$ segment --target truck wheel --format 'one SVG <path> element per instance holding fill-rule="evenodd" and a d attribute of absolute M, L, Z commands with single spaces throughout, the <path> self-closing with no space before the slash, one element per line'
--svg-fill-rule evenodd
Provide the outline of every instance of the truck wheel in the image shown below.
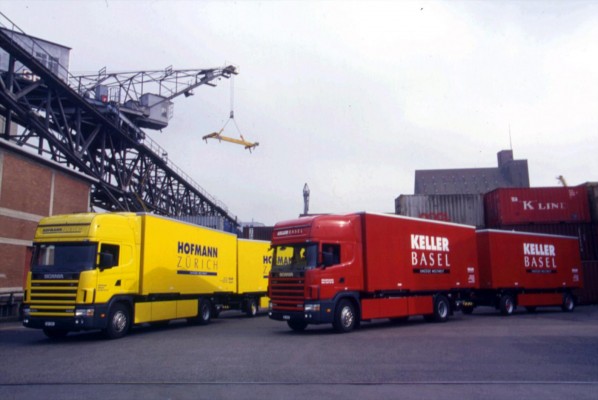
<path fill-rule="evenodd" d="M 574 310 L 575 306 L 575 301 L 573 297 L 570 293 L 565 293 L 563 296 L 563 302 L 562 307 L 561 307 L 564 312 L 570 312 Z"/>
<path fill-rule="evenodd" d="M 333 322 L 333 326 L 336 331 L 340 333 L 344 333 L 349 332 L 355 328 L 357 324 L 357 317 L 354 306 L 352 302 L 348 300 L 341 300 L 336 309 L 335 316 Z"/>
<path fill-rule="evenodd" d="M 512 295 L 508 294 L 503 294 L 505 295 L 502 295 L 499 301 L 499 309 L 501 314 L 507 316 L 513 314 L 513 313 L 515 309 L 515 303 Z"/>
<path fill-rule="evenodd" d="M 253 298 L 249 298 L 246 302 L 245 309 L 245 314 L 249 317 L 255 317 L 257 314 L 258 310 L 258 306 L 256 298 L 252 297 Z"/>
<path fill-rule="evenodd" d="M 204 325 L 208 324 L 211 320 L 212 305 L 209 299 L 200 299 L 197 321 L 200 325 Z"/>
<path fill-rule="evenodd" d="M 122 337 L 126 335 L 130 329 L 131 323 L 131 317 L 129 309 L 127 306 L 121 303 L 117 303 L 112 306 L 109 314 L 107 327 L 103 331 L 104 335 L 109 339 L 117 339 Z"/>
<path fill-rule="evenodd" d="M 69 331 L 67 330 L 61 329 L 57 329 L 45 328 L 44 327 L 43 332 L 49 339 L 61 339 L 66 337 Z"/>
<path fill-rule="evenodd" d="M 450 312 L 450 304 L 447 298 L 443 295 L 436 295 L 434 302 L 434 312 L 430 320 L 434 322 L 447 322 Z"/>
<path fill-rule="evenodd" d="M 287 321 L 287 324 L 293 331 L 300 332 L 305 330 L 308 324 L 304 321 L 291 320 Z"/>

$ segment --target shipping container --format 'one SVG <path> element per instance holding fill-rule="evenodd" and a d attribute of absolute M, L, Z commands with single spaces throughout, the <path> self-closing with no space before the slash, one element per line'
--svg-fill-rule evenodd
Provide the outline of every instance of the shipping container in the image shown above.
<path fill-rule="evenodd" d="M 461 194 L 457 195 L 401 195 L 395 199 L 395 214 L 411 217 L 443 221 L 469 225 L 479 228 L 483 228 L 485 224 L 484 215 L 484 200 L 483 195 L 469 194 Z"/>
<path fill-rule="evenodd" d="M 579 244 L 581 259 L 585 261 L 598 260 L 598 224 L 592 223 L 559 223 L 555 224 L 533 224 L 502 226 L 500 230 L 538 233 L 577 237 Z"/>
<path fill-rule="evenodd" d="M 486 228 L 499 228 L 506 225 L 514 225 L 538 223 L 583 223 L 590 222 L 590 213 L 588 203 L 588 196 L 586 187 L 545 187 L 541 188 L 501 188 L 488 193 L 484 196 Z"/>

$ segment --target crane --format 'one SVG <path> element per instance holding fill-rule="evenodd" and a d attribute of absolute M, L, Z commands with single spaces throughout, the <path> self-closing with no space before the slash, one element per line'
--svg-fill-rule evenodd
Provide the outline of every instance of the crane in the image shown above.
<path fill-rule="evenodd" d="M 171 65 L 163 70 L 123 72 L 107 72 L 105 66 L 97 74 L 73 76 L 69 78 L 69 85 L 81 94 L 90 103 L 96 106 L 100 111 L 119 115 L 122 121 L 133 128 L 144 128 L 160 130 L 166 127 L 173 114 L 173 99 L 181 95 L 188 97 L 193 95 L 193 89 L 201 85 L 216 86 L 213 81 L 222 78 L 228 78 L 239 73 L 234 65 L 220 67 L 205 69 L 185 69 L 175 70 Z"/>
<path fill-rule="evenodd" d="M 556 179 L 560 182 L 563 187 L 567 187 L 568 186 L 566 181 L 563 175 L 559 175 Z"/>

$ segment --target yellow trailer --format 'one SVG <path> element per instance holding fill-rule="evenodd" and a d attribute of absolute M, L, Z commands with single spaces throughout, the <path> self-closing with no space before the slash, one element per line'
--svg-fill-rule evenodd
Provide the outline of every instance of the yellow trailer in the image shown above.
<path fill-rule="evenodd" d="M 267 291 L 267 276 L 271 262 L 269 242 L 237 240 L 236 235 L 145 213 L 87 213 L 47 217 L 40 221 L 34 239 L 34 253 L 31 268 L 27 278 L 23 312 L 25 326 L 42 329 L 48 337 L 61 337 L 72 331 L 101 329 L 108 338 L 123 337 L 136 324 L 163 322 L 183 318 L 202 324 L 207 323 L 223 309 L 241 309 L 251 316 L 255 315 L 260 301 Z"/>

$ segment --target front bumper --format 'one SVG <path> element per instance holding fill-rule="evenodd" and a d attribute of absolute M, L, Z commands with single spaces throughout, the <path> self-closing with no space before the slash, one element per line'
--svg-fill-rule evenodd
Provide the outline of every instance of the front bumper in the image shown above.
<path fill-rule="evenodd" d="M 268 314 L 270 319 L 282 321 L 302 321 L 311 324 L 319 324 L 332 323 L 334 316 L 334 302 L 311 302 L 304 305 L 304 310 L 300 311 L 291 311 L 279 310 L 275 308 L 271 309 Z"/>
<path fill-rule="evenodd" d="M 86 315 L 76 316 L 39 316 L 26 314 L 27 307 L 24 308 L 23 323 L 25 327 L 37 329 L 50 329 L 74 331 L 105 329 L 107 325 L 107 305 L 97 305 L 95 306 L 86 306 L 85 310 L 93 310 L 93 316 Z"/>

